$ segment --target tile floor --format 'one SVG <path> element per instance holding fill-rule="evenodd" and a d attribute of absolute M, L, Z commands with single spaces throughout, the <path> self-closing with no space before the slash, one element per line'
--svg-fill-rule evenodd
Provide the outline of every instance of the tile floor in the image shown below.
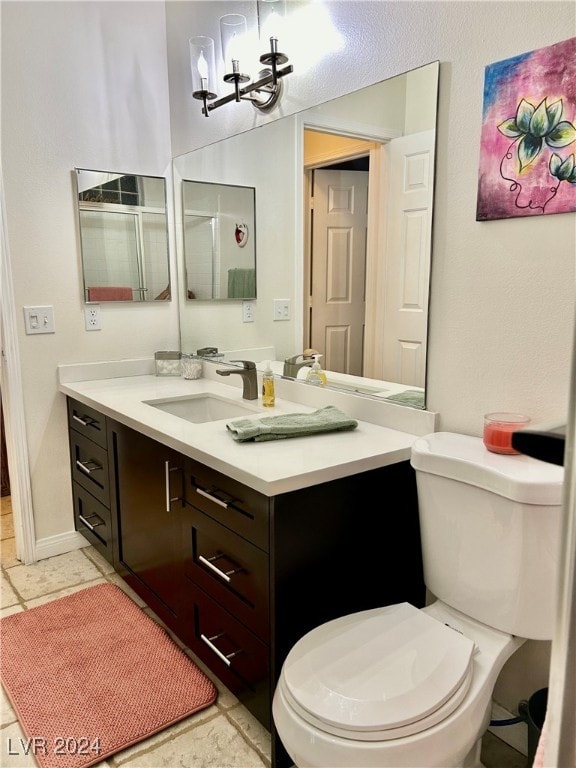
<path fill-rule="evenodd" d="M 223 685 L 205 667 L 191 652 L 187 651 L 194 660 L 214 681 L 220 693 L 215 704 L 154 736 L 121 752 L 99 764 L 99 768 L 270 768 L 270 735 Z M 33 607 L 92 585 L 107 581 L 117 584 L 152 616 L 156 617 L 92 546 L 25 566 L 16 559 L 10 497 L 2 497 L 1 502 L 0 530 L 1 534 L 1 607 L 0 615 L 4 616 Z M 1 694 L 0 743 L 0 765 L 4 768 L 36 768 L 33 758 L 20 753 L 16 747 L 24 737 L 9 701 L 2 690 Z M 526 768 L 526 758 L 489 732 L 483 740 L 482 760 L 486 768 Z"/>

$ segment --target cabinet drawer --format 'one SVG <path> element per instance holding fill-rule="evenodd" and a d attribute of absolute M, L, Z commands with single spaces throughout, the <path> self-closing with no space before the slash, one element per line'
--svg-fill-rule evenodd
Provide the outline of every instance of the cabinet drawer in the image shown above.
<path fill-rule="evenodd" d="M 265 641 L 269 640 L 269 602 L 268 595 L 269 561 L 268 554 L 193 507 L 188 505 L 184 515 L 184 532 L 185 554 L 184 568 L 187 578 L 198 585 Z"/>
<path fill-rule="evenodd" d="M 248 487 L 189 458 L 185 468 L 186 481 L 185 486 L 185 497 L 186 501 L 253 543 L 265 551 L 269 551 L 269 501 L 267 497 Z"/>
<path fill-rule="evenodd" d="M 77 483 L 73 483 L 75 528 L 112 563 L 112 537 L 110 511 Z"/>
<path fill-rule="evenodd" d="M 269 649 L 243 625 L 199 588 L 191 588 L 185 598 L 185 607 L 183 613 L 183 639 L 234 693 L 243 699 L 242 693 L 269 690 Z"/>
<path fill-rule="evenodd" d="M 106 417 L 97 411 L 68 397 L 68 413 L 69 427 L 92 440 L 104 448 L 107 446 L 106 425 Z"/>
<path fill-rule="evenodd" d="M 109 507 L 109 483 L 108 454 L 106 450 L 99 445 L 70 429 L 70 446 L 72 477 L 74 481 L 78 483 L 87 490 L 103 504 Z"/>

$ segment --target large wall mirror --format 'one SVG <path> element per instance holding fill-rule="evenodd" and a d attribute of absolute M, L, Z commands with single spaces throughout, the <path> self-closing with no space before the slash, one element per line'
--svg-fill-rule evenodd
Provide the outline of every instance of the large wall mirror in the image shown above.
<path fill-rule="evenodd" d="M 113 173 L 93 170 L 75 169 L 83 279 L 83 297 L 85 302 L 127 301 L 134 302 L 166 301 L 171 299 L 168 250 L 166 183 L 164 178 L 148 176 Z"/>
<path fill-rule="evenodd" d="M 184 180 L 182 184 L 183 209 L 182 213 L 186 292 L 186 300 L 256 299 L 256 271 L 255 188 Z"/>
<path fill-rule="evenodd" d="M 328 376 L 328 386 L 392 400 L 413 407 L 425 407 L 425 390 L 439 63 L 435 62 L 202 148 L 174 159 L 175 197 L 182 197 L 185 178 L 212 183 L 250 186 L 256 189 L 258 272 L 257 299 L 251 321 L 246 323 L 237 304 L 180 301 L 181 347 L 184 352 L 211 345 L 225 351 L 241 351 L 258 362 L 272 356 L 275 373 L 304 379 L 308 366 L 290 367 L 285 362 L 311 348 L 322 354 L 321 363 Z M 176 222 L 179 241 L 179 270 L 184 270 L 182 222 Z M 278 304 L 288 311 L 276 314 Z"/>

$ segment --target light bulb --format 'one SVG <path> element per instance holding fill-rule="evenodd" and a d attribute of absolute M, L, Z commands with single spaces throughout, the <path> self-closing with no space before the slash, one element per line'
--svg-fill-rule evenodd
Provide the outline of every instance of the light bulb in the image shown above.
<path fill-rule="evenodd" d="M 197 66 L 198 72 L 200 76 L 201 80 L 208 80 L 208 65 L 204 55 L 203 51 L 200 51 L 200 55 L 198 59 Z"/>

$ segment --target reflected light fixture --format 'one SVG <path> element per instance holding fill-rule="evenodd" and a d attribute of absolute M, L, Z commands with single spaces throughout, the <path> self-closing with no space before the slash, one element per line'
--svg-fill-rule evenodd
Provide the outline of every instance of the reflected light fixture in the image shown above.
<path fill-rule="evenodd" d="M 246 18 L 239 14 L 228 14 L 220 17 L 220 32 L 222 56 L 226 69 L 223 81 L 233 85 L 234 91 L 218 99 L 215 85 L 216 75 L 214 39 L 202 35 L 189 40 L 192 79 L 193 97 L 202 101 L 202 114 L 207 117 L 212 110 L 231 102 L 250 101 L 254 107 L 262 111 L 268 111 L 276 105 L 282 93 L 282 83 L 281 79 L 293 71 L 292 65 L 284 66 L 288 61 L 288 56 L 278 51 L 278 40 L 274 26 L 270 21 L 276 22 L 284 16 L 285 0 L 258 0 L 260 34 L 269 34 L 270 50 L 259 57 L 260 64 L 264 65 L 254 81 L 240 70 L 240 57 L 246 54 L 248 40 Z M 227 70 L 230 61 L 231 71 Z"/>

